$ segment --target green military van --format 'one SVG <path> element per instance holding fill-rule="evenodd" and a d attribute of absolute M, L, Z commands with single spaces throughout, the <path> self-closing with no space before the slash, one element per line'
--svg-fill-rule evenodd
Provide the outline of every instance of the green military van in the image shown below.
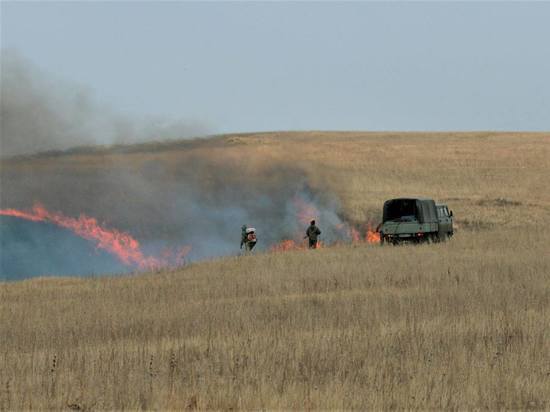
<path fill-rule="evenodd" d="M 379 228 L 381 245 L 386 242 L 397 244 L 407 241 L 416 243 L 438 241 L 445 240 L 453 234 L 452 213 L 445 204 L 436 204 L 433 199 L 423 198 L 397 198 L 385 201 L 383 208 L 383 221 Z"/>

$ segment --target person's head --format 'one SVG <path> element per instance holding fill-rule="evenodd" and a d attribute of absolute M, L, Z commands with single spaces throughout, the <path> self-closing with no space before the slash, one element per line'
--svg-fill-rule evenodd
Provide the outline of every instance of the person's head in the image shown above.
<path fill-rule="evenodd" d="M 310 225 L 313 226 L 316 224 L 315 220 L 311 220 Z"/>

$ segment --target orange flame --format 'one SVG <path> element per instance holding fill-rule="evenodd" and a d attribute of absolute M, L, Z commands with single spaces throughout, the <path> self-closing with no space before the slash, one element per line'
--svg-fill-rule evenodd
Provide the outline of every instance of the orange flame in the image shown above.
<path fill-rule="evenodd" d="M 365 240 L 369 243 L 379 243 L 380 241 L 380 233 L 376 231 L 369 227 L 369 229 L 367 229 Z"/>
<path fill-rule="evenodd" d="M 295 240 L 287 239 L 289 240 L 284 240 L 279 243 L 272 246 L 271 246 L 270 250 L 274 252 L 284 252 L 292 250 L 299 250 L 304 249 L 304 246 L 294 241 Z"/>
<path fill-rule="evenodd" d="M 287 239 L 280 242 L 270 247 L 270 251 L 275 252 L 284 252 L 294 250 L 305 250 L 309 249 L 307 242 L 297 242 L 291 239 Z M 323 242 L 318 241 L 316 247 L 317 249 L 325 247 Z"/>
<path fill-rule="evenodd" d="M 362 230 L 352 226 L 347 223 L 340 223 L 336 227 L 344 237 L 351 240 L 352 243 L 358 243 L 362 242 L 373 243 L 378 243 L 380 239 L 380 235 L 377 231 L 373 229 L 369 222 L 363 236 Z"/>
<path fill-rule="evenodd" d="M 21 211 L 14 209 L 0 209 L 0 215 L 17 217 L 20 218 L 32 221 L 45 221 L 44 217 L 43 217 L 38 214 L 34 214 Z M 37 207 L 36 205 L 35 208 Z"/>
<path fill-rule="evenodd" d="M 358 226 L 354 226 L 347 222 L 342 222 L 335 226 L 342 240 L 334 242 L 337 244 L 341 244 L 347 240 L 353 243 L 377 243 L 381 240 L 378 232 L 372 228 L 371 223 L 365 224 Z M 299 196 L 295 196 L 291 201 L 296 211 L 296 220 L 301 224 L 305 226 L 309 224 L 311 220 L 319 218 L 320 213 L 315 204 L 308 202 Z M 269 249 L 278 252 L 293 250 L 304 250 L 308 248 L 306 244 L 287 239 L 280 242 Z M 323 247 L 322 243 L 318 241 L 317 248 Z M 297 234 L 294 239 L 301 238 Z"/>
<path fill-rule="evenodd" d="M 114 229 L 109 229 L 98 224 L 97 220 L 88 216 L 81 214 L 78 219 L 64 216 L 63 214 L 49 211 L 39 204 L 35 204 L 31 212 L 27 212 L 14 209 L 0 209 L 0 215 L 16 217 L 37 222 L 49 222 L 70 230 L 78 236 L 96 243 L 96 247 L 107 251 L 115 256 L 124 264 L 130 266 L 136 266 L 140 269 L 146 269 L 153 270 L 168 266 L 177 266 L 183 264 L 186 256 L 190 250 L 190 246 L 186 246 L 174 253 L 161 257 L 145 256 L 141 250 L 139 242 L 128 234 Z"/>

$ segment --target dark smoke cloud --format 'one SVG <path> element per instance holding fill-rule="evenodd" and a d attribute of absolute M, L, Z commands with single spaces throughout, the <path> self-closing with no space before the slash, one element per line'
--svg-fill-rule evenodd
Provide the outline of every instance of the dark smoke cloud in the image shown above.
<path fill-rule="evenodd" d="M 197 122 L 169 121 L 165 119 L 151 118 L 143 120 L 130 119 L 98 104 L 86 88 L 69 84 L 43 72 L 13 50 L 1 50 L 0 83 L 0 152 L 2 157 L 35 153 L 43 151 L 61 150 L 77 146 L 98 145 L 108 145 L 116 143 L 132 143 L 148 141 L 154 139 L 174 139 L 207 134 L 207 127 Z"/>

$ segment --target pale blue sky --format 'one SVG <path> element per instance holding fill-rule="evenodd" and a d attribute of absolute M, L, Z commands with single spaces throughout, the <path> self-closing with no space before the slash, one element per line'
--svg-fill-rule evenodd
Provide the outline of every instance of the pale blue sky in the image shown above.
<path fill-rule="evenodd" d="M 550 3 L 244 3 L 164 3 L 154 2 L 26 3 L 2 2 L 1 46 L 17 51 L 44 71 L 71 82 L 86 86 L 97 100 L 124 114 L 135 116 L 158 115 L 206 123 L 215 132 L 306 129 L 333 130 L 550 130 Z"/>

